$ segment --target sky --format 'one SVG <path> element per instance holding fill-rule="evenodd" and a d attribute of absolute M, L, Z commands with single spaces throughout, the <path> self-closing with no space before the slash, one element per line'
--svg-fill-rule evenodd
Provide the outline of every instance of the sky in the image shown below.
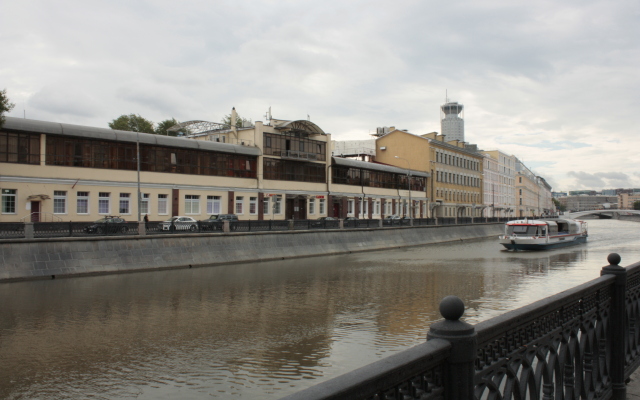
<path fill-rule="evenodd" d="M 466 1 L 358 0 L 345 1 L 261 0 L 208 1 L 64 0 L 20 0 L 0 3 L 0 86 L 16 106 L 9 116 L 101 127 L 123 114 L 138 114 L 156 123 L 166 119 L 220 121 L 235 106 L 240 116 L 261 122 L 270 106 L 274 119 L 310 119 L 336 140 L 369 140 L 376 127 L 393 126 L 417 134 L 440 131 L 440 107 L 446 99 L 464 104 L 465 139 L 485 150 L 498 149 L 513 155 L 552 185 L 554 191 L 640 187 L 640 144 L 638 108 L 640 104 L 640 3 L 636 0 L 525 1 L 501 0 Z"/>

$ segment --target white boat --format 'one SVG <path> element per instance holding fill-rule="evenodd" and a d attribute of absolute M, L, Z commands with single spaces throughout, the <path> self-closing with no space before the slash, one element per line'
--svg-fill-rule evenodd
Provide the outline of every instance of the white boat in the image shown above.
<path fill-rule="evenodd" d="M 499 237 L 499 243 L 509 250 L 540 250 L 551 249 L 586 243 L 588 235 L 587 224 L 585 221 L 569 219 L 524 219 L 507 222 L 505 226 L 505 234 Z"/>

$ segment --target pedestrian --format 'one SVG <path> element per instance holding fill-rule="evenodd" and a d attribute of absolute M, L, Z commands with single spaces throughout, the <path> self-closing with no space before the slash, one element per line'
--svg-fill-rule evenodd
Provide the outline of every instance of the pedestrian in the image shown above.
<path fill-rule="evenodd" d="M 143 219 L 145 223 L 145 229 L 149 229 L 148 228 L 149 219 L 147 214 L 145 214 Z"/>

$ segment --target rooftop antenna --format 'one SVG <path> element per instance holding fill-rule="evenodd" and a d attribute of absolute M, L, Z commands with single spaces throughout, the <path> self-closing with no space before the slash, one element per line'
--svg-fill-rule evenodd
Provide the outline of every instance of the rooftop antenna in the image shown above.
<path fill-rule="evenodd" d="M 445 89 L 445 103 L 448 103 L 448 91 L 449 90 Z"/>
<path fill-rule="evenodd" d="M 308 113 L 307 116 L 307 120 L 310 121 L 310 117 Z"/>

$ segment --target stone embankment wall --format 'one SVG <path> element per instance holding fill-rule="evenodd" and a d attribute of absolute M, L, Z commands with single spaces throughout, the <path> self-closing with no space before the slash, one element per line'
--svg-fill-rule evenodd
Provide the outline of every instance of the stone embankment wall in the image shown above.
<path fill-rule="evenodd" d="M 327 255 L 405 247 L 497 236 L 503 232 L 503 224 L 477 224 L 471 225 L 388 228 L 376 229 L 297 231 L 218 234 L 184 234 L 152 236 L 85 238 L 61 238 L 0 241 L 0 281 L 53 278 L 80 275 L 117 273 L 150 270 L 214 265 Z"/>

